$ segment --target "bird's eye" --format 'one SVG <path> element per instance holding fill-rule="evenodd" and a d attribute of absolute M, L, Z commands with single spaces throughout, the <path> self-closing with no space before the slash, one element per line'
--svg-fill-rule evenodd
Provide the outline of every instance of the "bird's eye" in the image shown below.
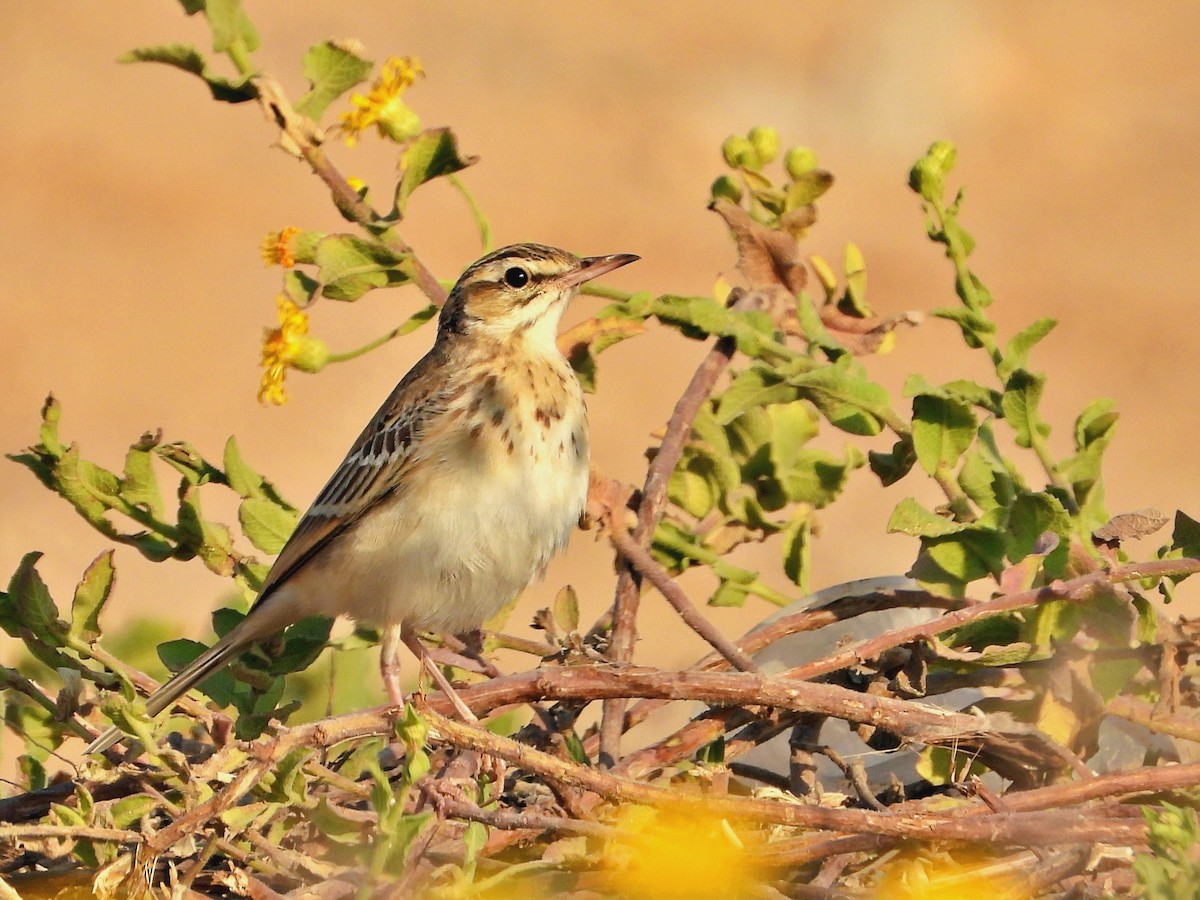
<path fill-rule="evenodd" d="M 504 280 L 506 284 L 513 288 L 520 288 L 527 284 L 529 280 L 529 274 L 525 269 L 515 266 L 507 269 L 504 274 Z"/>

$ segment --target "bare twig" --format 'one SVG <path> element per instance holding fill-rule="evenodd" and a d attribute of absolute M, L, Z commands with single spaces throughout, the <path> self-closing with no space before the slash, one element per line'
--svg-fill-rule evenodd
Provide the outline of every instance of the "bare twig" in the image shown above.
<path fill-rule="evenodd" d="M 648 546 L 665 507 L 669 478 L 690 435 L 692 422 L 732 358 L 736 345 L 732 337 L 718 339 L 701 362 L 672 412 L 662 441 L 648 470 L 639 507 L 634 538 L 642 548 Z M 609 650 L 609 658 L 616 663 L 630 662 L 636 637 L 636 620 L 640 599 L 641 577 L 631 564 L 625 563 L 619 569 L 614 604 L 614 621 Z M 625 700 L 612 700 L 604 703 L 600 737 L 600 760 L 610 766 L 619 758 L 625 707 Z"/>
<path fill-rule="evenodd" d="M 918 640 L 927 639 L 965 624 L 999 614 L 1055 600 L 1082 602 L 1110 584 L 1143 579 L 1194 574 L 1200 571 L 1200 560 L 1178 559 L 1142 563 L 1125 566 L 1111 572 L 1092 572 L 1067 581 L 1057 581 L 1043 587 L 1005 595 L 946 614 L 932 621 L 890 631 L 843 651 L 831 654 L 817 661 L 788 670 L 783 675 L 789 678 L 806 680 L 877 657 L 886 650 Z"/>
<path fill-rule="evenodd" d="M 613 521 L 609 530 L 610 538 L 621 556 L 635 567 L 638 573 L 650 581 L 675 609 L 686 624 L 712 646 L 733 666 L 744 672 L 757 672 L 758 668 L 746 653 L 714 627 L 699 611 L 669 574 L 650 554 L 645 548 L 638 544 L 620 522 Z"/>

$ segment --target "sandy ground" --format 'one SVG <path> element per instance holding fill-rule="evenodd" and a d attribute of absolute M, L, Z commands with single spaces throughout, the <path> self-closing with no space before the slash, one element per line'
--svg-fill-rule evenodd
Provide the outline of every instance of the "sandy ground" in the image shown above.
<path fill-rule="evenodd" d="M 809 144 L 837 177 L 808 250 L 838 260 L 848 239 L 861 245 L 870 269 L 870 299 L 883 314 L 953 303 L 949 266 L 925 239 L 917 199 L 904 187 L 907 168 L 935 138 L 958 142 L 961 181 L 969 186 L 964 221 L 980 242 L 974 265 L 997 298 L 996 315 L 1006 336 L 1041 315 L 1062 321 L 1033 359 L 1050 376 L 1046 407 L 1056 452 L 1068 451 L 1072 418 L 1094 396 L 1114 397 L 1123 417 L 1108 467 L 1110 509 L 1200 510 L 1193 449 L 1200 417 L 1195 284 L 1200 281 L 1200 6 L 1174 1 L 1139 8 L 1135 20 L 1124 3 L 954 4 L 635 2 L 585 3 L 249 2 L 265 43 L 256 58 L 296 96 L 304 89 L 298 62 L 306 47 L 328 37 L 361 37 L 373 55 L 418 54 L 429 76 L 408 96 L 427 125 L 452 124 L 481 163 L 463 176 L 489 215 L 499 243 L 532 239 L 589 253 L 638 252 L 644 261 L 611 277 L 619 288 L 707 293 L 718 275 L 732 272 L 732 246 L 719 220 L 703 208 L 723 137 L 761 122 L 777 125 L 786 143 Z M 433 338 L 427 330 L 315 378 L 292 378 L 288 405 L 266 409 L 255 401 L 260 330 L 272 322 L 279 271 L 264 269 L 257 250 L 263 233 L 289 224 L 324 230 L 341 227 L 318 181 L 272 146 L 273 133 L 252 105 L 215 105 L 198 82 L 163 67 L 115 65 L 117 55 L 136 44 L 207 40 L 204 28 L 166 0 L 128 0 L 118 6 L 47 0 L 0 7 L 0 54 L 9 61 L 0 84 L 0 231 L 8 273 L 0 290 L 0 446 L 11 453 L 36 440 L 39 404 L 52 389 L 64 405 L 63 434 L 100 462 L 118 468 L 126 446 L 149 428 L 218 456 L 228 433 L 297 505 L 308 502 L 383 396 Z M 662 422 L 704 348 L 659 334 L 610 351 L 592 407 L 595 465 L 618 477 L 639 480 L 649 433 Z M 0 579 L 32 548 L 45 551 L 40 569 L 60 603 L 105 542 L 21 468 L 0 463 Z M 916 545 L 883 530 L 890 508 L 915 489 L 906 482 L 885 492 L 860 472 L 844 501 L 824 515 L 812 586 L 906 569 Z M 151 565 L 127 547 L 117 552 L 120 581 L 109 621 L 145 611 L 175 619 L 182 634 L 200 637 L 225 586 L 194 564 Z M 450 277 L 479 254 L 465 207 L 450 190 L 435 185 L 419 195 L 404 233 L 436 272 Z M 986 374 L 981 361 L 955 348 L 950 324 L 934 321 L 903 337 L 896 353 L 869 363 L 876 377 L 895 391 L 910 370 L 935 380 Z M 403 319 L 418 301 L 411 291 L 376 292 L 352 307 L 325 301 L 314 310 L 313 330 L 337 349 L 357 346 Z M 582 534 L 521 608 L 542 606 L 567 579 L 576 583 L 588 622 L 611 600 L 612 572 L 604 546 Z M 639 660 L 678 664 L 701 649 L 694 637 L 664 623 L 639 645 Z M 330 151 L 346 172 L 383 185 L 394 163 L 389 149 L 370 138 L 356 151 Z M 761 607 L 712 613 L 732 633 L 770 611 Z"/>

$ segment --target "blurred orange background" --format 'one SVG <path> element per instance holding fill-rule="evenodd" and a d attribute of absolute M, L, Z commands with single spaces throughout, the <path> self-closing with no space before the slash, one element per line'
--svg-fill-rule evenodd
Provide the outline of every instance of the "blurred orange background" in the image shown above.
<path fill-rule="evenodd" d="M 419 55 L 429 75 L 405 96 L 428 126 L 450 124 L 480 163 L 462 175 L 490 218 L 498 244 L 531 239 L 587 253 L 638 252 L 644 260 L 610 277 L 618 288 L 707 294 L 720 274 L 734 278 L 732 245 L 719 219 L 703 209 L 725 135 L 762 123 L 777 125 L 786 144 L 808 144 L 837 179 L 806 249 L 839 263 L 846 240 L 860 244 L 869 265 L 869 299 L 881 314 L 953 304 L 951 267 L 925 236 L 918 200 L 905 186 L 907 169 L 935 138 L 957 142 L 960 162 L 951 183 L 968 185 L 964 223 L 980 242 L 973 265 L 994 294 L 1003 339 L 1042 315 L 1062 322 L 1032 357 L 1049 378 L 1045 409 L 1056 453 L 1069 453 L 1072 419 L 1093 396 L 1115 397 L 1123 419 L 1108 458 L 1109 510 L 1200 511 L 1194 446 L 1200 420 L 1196 286 L 1200 281 L 1200 5 L 1174 1 L 1132 8 L 1123 3 L 956 4 L 636 2 L 576 3 L 246 2 L 264 42 L 254 58 L 296 97 L 304 91 L 300 56 L 325 38 L 359 37 L 377 63 L 390 55 Z M 6 268 L 0 317 L 0 449 L 12 453 L 37 440 L 39 406 L 49 390 L 63 402 L 62 434 L 98 462 L 119 470 L 126 446 L 147 429 L 190 441 L 216 460 L 229 433 L 297 506 L 307 504 L 385 394 L 434 338 L 430 328 L 316 377 L 291 375 L 287 406 L 268 409 L 255 402 L 262 326 L 273 324 L 280 270 L 263 268 L 258 248 L 264 233 L 286 226 L 348 231 L 310 171 L 272 146 L 275 135 L 254 104 L 214 104 L 199 80 L 162 66 L 114 63 L 130 47 L 188 40 L 208 52 L 207 28 L 168 0 L 131 0 L 115 5 L 45 0 L 0 7 L 2 142 L 0 201 Z M 649 435 L 664 419 L 705 348 L 661 330 L 607 352 L 591 410 L 596 467 L 640 484 Z M 21 467 L 0 463 L 0 581 L 34 548 L 46 552 L 39 568 L 61 605 L 105 541 Z M 938 502 L 915 478 L 885 490 L 864 470 L 822 521 L 811 586 L 907 569 L 915 541 L 884 532 L 889 511 L 907 494 Z M 226 585 L 194 563 L 153 565 L 126 547 L 117 551 L 119 584 L 106 621 L 146 611 L 178 620 L 181 635 L 201 638 Z M 468 210 L 451 189 L 434 184 L 417 194 L 404 234 L 435 273 L 451 278 L 480 253 Z M 933 320 L 901 334 L 897 351 L 866 363 L 903 409 L 902 377 L 917 370 L 932 380 L 987 376 L 984 360 L 962 348 L 950 323 Z M 421 301 L 413 289 L 373 292 L 353 306 L 324 300 L 313 309 L 312 330 L 339 351 L 360 345 L 403 320 Z M 510 625 L 517 632 L 567 579 L 576 584 L 588 623 L 612 600 L 612 569 L 606 546 L 580 534 Z M 639 661 L 680 664 L 704 649 L 649 596 L 645 607 L 665 624 L 644 630 Z M 370 136 L 353 151 L 331 144 L 333 162 L 386 196 L 395 150 Z M 720 626 L 735 634 L 771 610 L 712 610 Z M 746 558 L 777 569 L 773 545 Z M 683 582 L 699 601 L 707 586 L 689 575 Z M 589 315 L 599 301 L 582 298 L 571 315 Z"/>

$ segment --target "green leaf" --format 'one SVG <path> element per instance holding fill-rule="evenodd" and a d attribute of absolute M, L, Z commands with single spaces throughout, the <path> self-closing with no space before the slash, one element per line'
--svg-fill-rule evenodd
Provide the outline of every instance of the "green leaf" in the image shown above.
<path fill-rule="evenodd" d="M 1005 418 L 1014 430 L 1016 443 L 1021 447 L 1027 449 L 1050 433 L 1050 426 L 1042 420 L 1038 407 L 1040 403 L 1045 381 L 1044 375 L 1034 374 L 1019 368 L 1007 380 L 1001 403 Z"/>
<path fill-rule="evenodd" d="M 70 625 L 68 633 L 70 638 L 82 640 L 87 643 L 93 642 L 100 634 L 98 618 L 111 593 L 115 572 L 113 564 L 113 551 L 109 550 L 102 553 L 89 565 L 77 587 L 73 599 Z"/>
<path fill-rule="evenodd" d="M 668 479 L 668 494 L 671 501 L 694 517 L 702 518 L 714 508 L 717 500 L 717 493 L 714 489 L 709 478 L 697 471 L 692 470 L 692 465 L 705 465 L 708 461 L 708 457 L 694 454 L 685 466 L 677 466 Z"/>
<path fill-rule="evenodd" d="M 398 214 L 402 214 L 412 193 L 423 184 L 436 178 L 456 173 L 478 161 L 478 156 L 461 156 L 454 133 L 448 128 L 436 128 L 423 131 L 410 141 L 401 156 L 400 165 L 400 177 L 395 194 L 395 209 Z"/>
<path fill-rule="evenodd" d="M 577 631 L 579 627 L 579 605 L 577 593 L 572 586 L 568 585 L 562 588 L 556 596 L 554 606 L 554 620 L 565 633 L 572 633 Z"/>
<path fill-rule="evenodd" d="M 183 476 L 187 484 L 196 486 L 208 483 L 222 484 L 226 483 L 225 475 L 205 459 L 193 445 L 185 441 L 178 441 L 159 447 L 157 451 L 160 458 Z"/>
<path fill-rule="evenodd" d="M 936 537 L 960 533 L 970 526 L 936 514 L 922 506 L 914 498 L 905 498 L 895 508 L 888 522 L 887 530 L 890 534 L 897 532 L 919 537 Z"/>
<path fill-rule="evenodd" d="M 240 0 L 204 0 L 204 10 L 213 34 L 213 51 L 223 53 L 240 47 L 247 51 L 253 51 L 259 47 L 259 35 L 243 9 Z"/>
<path fill-rule="evenodd" d="M 304 74 L 311 84 L 311 89 L 293 105 L 297 112 L 315 121 L 319 120 L 332 102 L 368 77 L 374 64 L 358 52 L 359 48 L 352 42 L 328 40 L 309 49 L 303 60 Z"/>
<path fill-rule="evenodd" d="M 921 555 L 959 583 L 964 585 L 987 576 L 998 576 L 1002 568 L 1005 546 L 1004 536 L 997 531 L 979 526 L 968 526 L 962 532 L 941 537 L 923 539 Z M 924 574 L 917 574 L 920 570 L 920 559 L 913 575 L 921 581 L 927 580 Z"/>
<path fill-rule="evenodd" d="M 715 607 L 742 607 L 749 593 L 749 588 L 732 580 L 723 580 L 708 601 L 708 605 Z"/>
<path fill-rule="evenodd" d="M 885 487 L 895 483 L 907 475 L 916 461 L 916 457 L 911 437 L 906 435 L 898 439 L 890 452 L 869 451 L 868 458 L 871 470 Z"/>
<path fill-rule="evenodd" d="M 799 389 L 826 417 L 834 426 L 851 434 L 869 436 L 877 435 L 883 428 L 882 416 L 888 411 L 889 398 L 885 389 L 866 379 L 860 366 L 848 357 L 843 357 L 833 364 L 794 374 L 789 374 L 787 380 L 790 385 Z"/>
<path fill-rule="evenodd" d="M 811 542 L 812 520 L 811 514 L 806 508 L 802 510 L 790 520 L 783 532 L 783 562 L 785 574 L 804 593 L 808 593 L 808 574 L 811 569 Z"/>
<path fill-rule="evenodd" d="M 310 305 L 322 288 L 322 283 L 297 268 L 286 270 L 283 277 L 282 293 L 300 308 L 304 308 Z M 314 244 L 312 264 L 315 264 L 315 244 Z"/>
<path fill-rule="evenodd" d="M 231 535 L 228 527 L 221 523 L 205 519 L 201 513 L 199 491 L 195 486 L 188 486 L 180 492 L 178 521 L 181 538 L 181 548 L 200 557 L 207 568 L 219 575 L 228 576 L 233 574 L 235 567 Z"/>
<path fill-rule="evenodd" d="M 925 155 L 914 164 L 909 173 L 909 187 L 927 202 L 936 205 L 940 205 L 944 194 L 945 178 L 954 167 L 956 159 L 956 148 L 953 143 L 946 141 L 937 141 L 931 145 Z"/>
<path fill-rule="evenodd" d="M 1069 515 L 1058 499 L 1047 493 L 1021 493 L 1010 507 L 1008 532 L 1011 540 L 1008 555 L 1011 562 L 1017 562 L 1034 552 L 1035 546 L 1043 534 L 1048 532 L 1057 536 L 1059 540 L 1055 553 L 1065 558 L 1072 524 Z"/>
<path fill-rule="evenodd" d="M 147 433 L 136 443 L 132 445 L 126 455 L 122 478 L 119 490 L 121 498 L 131 506 L 138 507 L 148 512 L 156 519 L 161 519 L 164 513 L 164 506 L 156 475 L 153 468 L 153 455 L 151 451 L 158 445 L 158 437 Z"/>
<path fill-rule="evenodd" d="M 747 410 L 776 403 L 787 403 L 796 399 L 797 391 L 794 387 L 780 380 L 777 375 L 763 366 L 755 365 L 737 374 L 719 398 L 715 415 L 716 422 L 726 426 Z"/>
<path fill-rule="evenodd" d="M 851 242 L 846 245 L 844 260 L 844 268 L 846 287 L 845 300 L 838 306 L 844 312 L 866 318 L 871 315 L 871 310 L 866 300 L 867 271 L 863 254 L 857 245 Z"/>
<path fill-rule="evenodd" d="M 1015 335 L 1008 343 L 1001 362 L 997 365 L 997 373 L 1004 382 L 1018 369 L 1027 369 L 1029 351 L 1041 340 L 1051 332 L 1057 324 L 1057 320 L 1050 318 L 1041 318 Z"/>
<path fill-rule="evenodd" d="M 290 626 L 284 631 L 282 648 L 273 655 L 267 670 L 271 675 L 280 676 L 303 670 L 312 664 L 321 654 L 327 645 L 333 622 L 331 618 L 320 616 L 309 616 Z"/>
<path fill-rule="evenodd" d="M 1176 511 L 1172 536 L 1171 549 L 1178 551 L 1185 557 L 1194 558 L 1200 558 L 1200 523 L 1181 511 Z"/>
<path fill-rule="evenodd" d="M 23 557 L 9 583 L 7 594 L 12 606 L 12 622 L 7 613 L 1 623 L 11 636 L 22 638 L 22 630 L 26 630 L 43 643 L 51 647 L 62 647 L 68 634 L 58 616 L 58 610 L 45 584 L 36 570 L 36 565 L 42 554 L 38 552 L 29 552 Z"/>
<path fill-rule="evenodd" d="M 115 828 L 129 828 L 136 825 L 146 815 L 155 809 L 158 804 L 157 798 L 142 794 L 135 794 L 121 798 L 114 802 L 108 809 Z"/>
<path fill-rule="evenodd" d="M 61 416 L 61 405 L 52 394 L 45 399 L 41 412 L 42 420 L 39 436 L 41 444 L 49 454 L 55 457 L 61 456 L 66 449 L 59 439 L 58 426 Z"/>
<path fill-rule="evenodd" d="M 792 455 L 789 468 L 777 470 L 777 477 L 789 500 L 809 504 L 817 509 L 822 508 L 834 501 L 844 488 L 850 472 L 865 463 L 865 457 L 854 446 L 847 446 L 845 458 L 840 458 L 826 451 L 818 449 L 806 449 Z"/>
<path fill-rule="evenodd" d="M 988 460 L 984 454 L 975 449 L 967 450 L 957 478 L 959 485 L 971 501 L 984 512 L 1005 507 L 1010 503 L 1014 493 L 1011 479 L 1002 467 L 998 470 Z"/>
<path fill-rule="evenodd" d="M 980 313 L 967 307 L 936 308 L 930 311 L 929 315 L 955 322 L 961 329 L 965 343 L 972 348 L 978 348 L 984 345 L 985 341 L 996 331 L 996 325 Z"/>
<path fill-rule="evenodd" d="M 912 431 L 913 445 L 918 461 L 926 472 L 932 475 L 940 469 L 948 469 L 954 467 L 962 455 L 970 446 L 974 439 L 978 424 L 971 407 L 964 401 L 947 397 L 919 393 L 913 400 L 913 418 Z"/>
<path fill-rule="evenodd" d="M 272 555 L 279 553 L 294 530 L 299 518 L 297 511 L 283 508 L 274 502 L 263 498 L 252 497 L 243 501 L 238 508 L 238 519 L 245 535 L 257 549 Z"/>
<path fill-rule="evenodd" d="M 230 487 L 243 499 L 263 497 L 262 485 L 263 477 L 244 462 L 235 437 L 230 436 L 225 445 L 222 464 Z"/>
<path fill-rule="evenodd" d="M 315 246 L 314 259 L 319 268 L 322 295 L 337 300 L 354 301 L 372 289 L 403 284 L 411 280 L 411 261 L 408 256 L 399 254 L 377 241 L 348 234 L 330 234 L 321 239 Z"/>
<path fill-rule="evenodd" d="M 198 76 L 206 83 L 213 98 L 218 101 L 232 103 L 243 102 L 257 98 L 257 90 L 250 81 L 250 76 L 244 76 L 233 79 L 214 73 L 201 53 L 190 45 L 174 43 L 163 45 L 135 48 L 118 57 L 118 62 L 126 64 L 136 62 L 154 62 L 168 65 Z"/>
<path fill-rule="evenodd" d="M 834 182 L 834 177 L 830 172 L 819 169 L 813 169 L 798 175 L 788 187 L 784 207 L 789 210 L 808 205 L 813 203 L 826 193 L 832 186 Z"/>

